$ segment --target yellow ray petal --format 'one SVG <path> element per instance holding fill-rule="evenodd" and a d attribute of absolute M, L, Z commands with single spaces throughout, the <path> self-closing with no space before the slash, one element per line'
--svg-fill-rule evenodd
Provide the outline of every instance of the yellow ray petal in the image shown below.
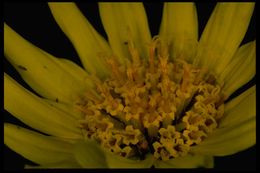
<path fill-rule="evenodd" d="M 105 154 L 95 141 L 88 140 L 86 141 L 79 141 L 75 146 L 73 151 L 74 153 L 74 155 L 79 164 L 84 168 L 107 168 L 106 157 L 105 159 Z"/>
<path fill-rule="evenodd" d="M 248 43 L 239 48 L 232 59 L 231 63 L 228 64 L 226 69 L 225 69 L 221 75 L 221 80 L 224 81 L 224 85 L 223 89 L 225 92 L 227 96 L 229 96 L 235 91 L 239 88 L 246 84 L 249 80 L 253 78 L 256 72 L 256 41 L 255 41 Z"/>
<path fill-rule="evenodd" d="M 56 21 L 60 27 L 66 35 L 71 41 L 77 51 L 85 69 L 92 74 L 97 74 L 100 78 L 104 78 L 108 76 L 109 70 L 106 65 L 104 60 L 102 60 L 99 56 L 100 53 L 111 53 L 110 47 L 102 36 L 93 28 L 89 22 L 76 6 L 76 4 L 67 2 L 60 3 L 56 3 L 50 2 L 49 6 L 54 17 Z"/>
<path fill-rule="evenodd" d="M 232 126 L 236 124 L 240 123 L 256 116 L 256 87 L 254 86 L 252 87 L 235 98 L 229 102 L 225 105 L 225 112 L 224 116 L 221 120 L 219 124 L 219 128 L 225 127 Z"/>
<path fill-rule="evenodd" d="M 241 65 L 243 61 L 248 59 L 247 57 L 252 54 L 255 50 L 255 41 L 248 42 L 250 43 L 245 44 L 238 48 L 231 60 L 231 61 L 221 73 L 219 77 L 222 81 L 224 81 L 234 75 L 236 69 L 237 70 L 238 70 L 240 65 Z"/>
<path fill-rule="evenodd" d="M 256 144 L 256 121 L 255 117 L 246 121 L 235 126 L 223 128 L 217 130 L 209 137 L 202 143 L 192 148 L 191 151 L 192 151 L 197 154 L 206 154 L 214 156 L 224 156 L 234 154 L 238 152 L 246 149 Z"/>
<path fill-rule="evenodd" d="M 186 156 L 177 158 L 171 159 L 168 161 L 163 161 L 157 160 L 155 163 L 155 167 L 158 168 L 186 168 L 184 169 L 193 168 L 197 168 L 201 167 L 208 168 L 213 168 L 214 166 L 214 158 L 210 156 L 194 155 L 190 155 Z"/>
<path fill-rule="evenodd" d="M 14 31 L 7 25 L 5 23 L 4 28 L 4 52 L 6 57 L 21 75 L 24 80 L 37 92 L 41 95 L 47 98 L 54 100 L 58 99 L 64 102 L 71 102 L 75 96 L 79 94 L 84 90 L 90 87 L 90 83 L 86 81 L 86 74 L 74 69 L 76 69 L 76 65 L 72 63 L 63 66 L 64 60 L 60 60 L 50 56 L 45 52 L 41 50 L 25 40 Z M 58 61 L 63 61 L 59 63 L 57 63 Z M 76 75 L 78 78 L 73 77 Z M 70 74 L 74 73 L 74 75 Z M 81 78 L 81 80 L 78 79 Z"/>
<path fill-rule="evenodd" d="M 217 73 L 215 74 L 220 74 L 224 69 L 231 59 L 242 40 L 247 30 L 254 7 L 254 3 L 218 3 L 215 8 L 204 30 L 201 38 L 199 42 L 197 60 L 201 61 L 201 65 L 205 65 L 211 69 Z"/>
<path fill-rule="evenodd" d="M 90 78 L 89 74 L 87 74 L 85 70 L 84 70 L 79 66 L 73 62 L 69 60 L 62 58 L 56 58 L 50 54 L 43 52 L 46 54 L 54 61 L 67 73 L 72 76 L 75 80 L 85 84 L 86 85 L 88 89 L 92 88 L 94 85 L 92 81 Z"/>
<path fill-rule="evenodd" d="M 170 57 L 174 59 L 179 58 L 184 58 L 189 61 L 191 57 L 195 56 L 195 54 L 198 38 L 198 25 L 196 8 L 194 3 L 165 3 L 164 5 L 162 21 L 160 28 L 160 37 L 169 45 L 170 49 Z"/>
<path fill-rule="evenodd" d="M 67 114 L 77 119 L 82 119 L 84 118 L 81 112 L 75 110 L 75 107 L 73 105 L 59 102 L 54 101 L 46 99 L 43 100 L 49 104 L 49 105 L 53 106 L 58 109 L 65 113 L 66 114 Z"/>
<path fill-rule="evenodd" d="M 109 168 L 151 168 L 153 164 L 154 160 L 152 155 L 146 155 L 146 156 L 145 160 L 136 160 L 124 158 L 116 155 L 112 153 L 108 153 L 107 151 L 107 163 Z"/>
<path fill-rule="evenodd" d="M 223 118 L 219 125 L 219 128 L 213 132 L 213 134 L 206 139 L 199 145 L 194 147 L 193 150 L 195 153 L 206 154 L 206 153 L 211 155 L 218 156 L 230 155 L 248 148 L 254 145 L 256 141 L 256 91 L 255 87 L 256 86 L 252 87 L 242 94 L 228 103 L 226 107 L 226 114 Z"/>
<path fill-rule="evenodd" d="M 101 19 L 109 40 L 110 45 L 114 52 L 114 53 L 119 59 L 121 63 L 125 63 L 125 58 L 130 58 L 130 55 L 128 51 L 128 47 L 127 42 L 131 38 L 135 47 L 138 51 L 141 58 L 148 58 L 148 47 L 151 40 L 151 37 L 145 12 L 144 8 L 142 3 L 127 3 L 99 3 L 99 8 Z"/>
<path fill-rule="evenodd" d="M 48 104 L 43 100 L 22 87 L 12 79 L 12 78 L 5 74 L 4 77 L 4 108 L 14 116 L 30 126 L 45 133 L 66 138 L 81 138 L 81 132 L 75 119 L 63 112 Z"/>
<path fill-rule="evenodd" d="M 7 123 L 5 123 L 4 126 L 4 143 L 13 150 L 24 157 L 36 163 L 41 164 L 47 164 L 59 162 L 64 160 L 73 159 L 71 152 L 72 146 L 71 144 L 61 141 L 57 138 L 52 138 L 26 129 L 18 126 Z"/>

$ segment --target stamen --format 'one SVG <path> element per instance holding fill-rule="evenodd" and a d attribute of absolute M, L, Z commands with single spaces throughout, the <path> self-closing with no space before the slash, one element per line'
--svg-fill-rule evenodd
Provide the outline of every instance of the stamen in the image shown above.
<path fill-rule="evenodd" d="M 155 59 L 155 50 L 157 46 L 158 40 L 159 42 L 159 37 L 157 36 L 155 36 L 152 41 L 149 51 L 149 62 L 150 72 L 153 73 L 154 73 Z"/>
<path fill-rule="evenodd" d="M 133 66 L 138 67 L 140 64 L 140 58 L 138 52 L 138 51 L 139 50 L 135 49 L 131 34 L 129 31 L 129 37 L 128 46 L 129 52 L 130 52 L 133 63 Z"/>

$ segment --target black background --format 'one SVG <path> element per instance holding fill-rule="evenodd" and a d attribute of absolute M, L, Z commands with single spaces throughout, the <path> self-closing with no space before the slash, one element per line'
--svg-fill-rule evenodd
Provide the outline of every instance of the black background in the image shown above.
<path fill-rule="evenodd" d="M 70 59 L 81 66 L 80 61 L 74 48 L 55 22 L 46 3 L 4 3 L 4 21 L 17 32 L 35 45 L 48 52 L 56 56 Z M 215 169 L 220 170 L 256 170 L 256 146 L 249 149 L 231 156 L 223 157 L 215 157 Z M 150 29 L 153 36 L 158 33 L 162 15 L 163 3 L 145 3 L 144 5 L 147 13 Z M 107 37 L 101 22 L 98 11 L 98 7 L 96 3 L 82 3 L 77 5 L 99 33 L 101 33 L 106 39 Z M 18 155 L 5 146 L 4 149 L 4 168 L 7 170 L 22 169 L 25 164 L 34 164 Z M 216 3 L 204 3 L 196 3 L 199 23 L 199 34 L 200 36 Z M 32 91 L 30 87 L 25 83 L 11 65 L 4 58 L 4 71 L 25 87 Z M 256 38 L 256 24 L 255 11 L 250 23 L 249 28 L 242 43 L 243 44 Z M 28 127 L 5 111 L 4 121 L 13 123 Z M 250 81 L 248 85 L 234 94 L 236 95 L 246 88 L 255 83 L 255 78 Z"/>

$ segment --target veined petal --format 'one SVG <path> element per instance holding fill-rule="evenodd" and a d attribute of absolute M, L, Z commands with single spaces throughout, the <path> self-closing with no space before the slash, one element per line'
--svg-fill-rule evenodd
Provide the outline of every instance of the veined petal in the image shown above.
<path fill-rule="evenodd" d="M 148 58 L 148 48 L 151 41 L 151 37 L 148 25 L 147 19 L 144 8 L 142 3 L 127 3 L 124 2 L 120 3 L 99 3 L 99 8 L 101 19 L 109 40 L 110 45 L 115 54 L 119 59 L 120 63 L 125 63 L 125 58 L 131 58 L 128 49 L 128 45 L 129 40 L 133 41 L 134 46 L 137 50 L 141 58 Z"/>
<path fill-rule="evenodd" d="M 208 168 L 213 168 L 214 166 L 214 158 L 211 156 L 193 155 L 187 155 L 189 156 L 180 157 L 168 160 L 169 161 L 163 161 L 157 160 L 155 163 L 155 167 L 158 168 L 186 168 L 184 169 L 193 168 L 197 168 L 201 167 Z"/>
<path fill-rule="evenodd" d="M 76 80 L 80 82 L 85 84 L 86 85 L 88 89 L 92 88 L 94 85 L 90 78 L 89 74 L 79 66 L 73 62 L 69 60 L 62 58 L 56 58 L 50 54 L 43 52 L 45 53 L 54 61 L 65 71 L 70 75 Z"/>
<path fill-rule="evenodd" d="M 231 60 L 231 61 L 226 67 L 220 75 L 219 78 L 223 81 L 224 81 L 234 75 L 235 70 L 238 70 L 244 61 L 248 59 L 247 57 L 252 54 L 255 50 L 255 41 L 253 41 L 248 43 L 247 43 L 238 48 Z"/>
<path fill-rule="evenodd" d="M 107 165 L 104 151 L 101 149 L 95 141 L 87 140 L 85 141 L 79 141 L 75 146 L 73 151 L 74 153 L 74 155 L 79 164 L 84 168 L 107 168 Z"/>
<path fill-rule="evenodd" d="M 221 120 L 219 124 L 219 128 L 231 126 L 241 123 L 256 116 L 256 87 L 254 86 L 252 87 L 235 98 L 229 102 L 225 105 L 225 112 L 224 116 Z"/>
<path fill-rule="evenodd" d="M 60 27 L 66 35 L 71 41 L 77 51 L 82 62 L 87 71 L 93 74 L 97 74 L 100 78 L 104 78 L 108 76 L 109 70 L 105 63 L 104 59 L 100 58 L 100 53 L 111 53 L 111 50 L 108 44 L 102 36 L 96 31 L 85 17 L 78 8 L 75 3 L 66 2 L 60 3 L 61 2 L 56 3 L 50 2 L 49 6 L 54 17 L 56 21 Z"/>
<path fill-rule="evenodd" d="M 107 151 L 107 164 L 109 168 L 151 168 L 154 162 L 154 159 L 152 155 L 146 155 L 146 156 L 145 160 L 134 160 L 121 157 L 116 155 L 112 153 L 108 153 Z"/>
<path fill-rule="evenodd" d="M 239 88 L 245 84 L 251 79 L 253 78 L 256 72 L 256 41 L 255 41 L 248 43 L 239 48 L 232 59 L 231 63 L 227 65 L 227 67 L 223 72 L 221 75 L 221 80 L 224 81 L 224 85 L 223 90 L 224 90 L 226 95 L 229 96 L 235 91 Z"/>
<path fill-rule="evenodd" d="M 77 72 L 80 70 L 74 70 L 76 65 L 71 63 L 66 66 L 60 64 L 64 64 L 64 60 L 60 60 L 50 56 L 45 52 L 36 47 L 24 39 L 20 36 L 7 25 L 5 23 L 4 28 L 4 52 L 6 57 L 21 75 L 24 80 L 37 92 L 44 97 L 54 100 L 58 99 L 60 101 L 65 102 L 69 102 L 73 101 L 74 97 L 81 93 L 83 91 L 90 87 L 90 83 L 86 82 L 87 78 L 84 74 Z M 76 75 L 80 77 L 77 78 L 73 77 Z M 73 71 L 74 75 L 70 75 Z M 59 63 L 56 61 L 63 61 Z M 81 80 L 77 79 L 81 77 Z"/>
<path fill-rule="evenodd" d="M 218 129 L 216 130 L 207 138 L 200 144 L 196 146 L 192 149 L 195 153 L 204 154 L 208 154 L 216 156 L 223 156 L 233 154 L 253 146 L 256 142 L 256 95 L 255 86 L 254 86 L 236 98 L 232 100 L 227 104 L 226 109 L 226 114 L 223 119 L 220 123 Z"/>
<path fill-rule="evenodd" d="M 246 149 L 256 144 L 256 121 L 255 117 L 254 117 L 238 125 L 219 129 L 217 130 L 202 143 L 192 148 L 191 151 L 192 151 L 197 154 L 206 154 L 214 156 L 224 156 L 234 154 L 238 152 Z"/>
<path fill-rule="evenodd" d="M 43 100 L 49 104 L 49 105 L 53 106 L 58 109 L 62 111 L 66 114 L 71 116 L 77 119 L 83 119 L 83 117 L 82 113 L 81 113 L 78 111 L 76 111 L 74 106 L 70 104 L 62 103 L 59 102 L 46 99 Z"/>
<path fill-rule="evenodd" d="M 21 155 L 26 158 L 36 163 L 41 164 L 47 164 L 59 162 L 64 160 L 73 159 L 73 155 L 71 153 L 72 145 L 63 141 L 61 141 L 57 138 L 49 137 L 30 130 L 14 125 L 5 122 L 4 127 L 4 143 L 13 150 Z"/>
<path fill-rule="evenodd" d="M 177 3 L 165 3 L 164 5 L 162 21 L 160 28 L 160 38 L 165 41 L 170 48 L 170 57 L 174 59 L 179 58 L 184 58 L 189 61 L 191 57 L 195 56 L 195 54 L 198 38 L 198 25 L 196 8 L 194 3 Z"/>
<path fill-rule="evenodd" d="M 201 65 L 204 66 L 204 65 L 211 69 L 212 68 L 216 74 L 220 74 L 224 69 L 231 59 L 242 40 L 247 30 L 254 7 L 254 3 L 218 3 L 215 8 L 204 30 L 201 38 L 199 42 L 198 51 L 197 55 L 196 60 L 201 61 Z"/>
<path fill-rule="evenodd" d="M 5 74 L 4 77 L 4 108 L 14 116 L 30 126 L 45 133 L 50 134 L 56 136 L 67 138 L 82 138 L 81 132 L 75 119 L 63 112 L 48 104 L 43 100 L 22 87 L 12 79 L 12 78 Z"/>

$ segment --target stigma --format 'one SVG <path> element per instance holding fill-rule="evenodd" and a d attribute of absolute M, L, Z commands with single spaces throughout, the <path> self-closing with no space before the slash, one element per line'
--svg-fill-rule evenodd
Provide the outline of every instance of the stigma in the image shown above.
<path fill-rule="evenodd" d="M 225 97 L 215 75 L 205 68 L 200 68 L 185 60 L 177 58 L 173 60 L 169 57 L 167 46 L 161 41 L 159 37 L 154 37 L 149 47 L 149 57 L 140 57 L 136 48 L 131 40 L 125 44 L 128 48 L 131 59 L 127 59 L 124 64 L 120 63 L 115 57 L 105 57 L 105 61 L 111 70 L 110 76 L 106 80 L 101 80 L 94 76 L 90 77 L 95 85 L 95 89 L 87 91 L 80 97 L 75 105 L 82 114 L 84 118 L 79 121 L 80 127 L 83 131 L 85 137 L 95 140 L 105 149 L 123 157 L 144 159 L 147 153 L 152 153 L 156 159 L 163 160 L 184 156 L 189 153 L 190 147 L 200 143 L 217 128 L 218 123 L 224 112 L 224 103 Z"/>

